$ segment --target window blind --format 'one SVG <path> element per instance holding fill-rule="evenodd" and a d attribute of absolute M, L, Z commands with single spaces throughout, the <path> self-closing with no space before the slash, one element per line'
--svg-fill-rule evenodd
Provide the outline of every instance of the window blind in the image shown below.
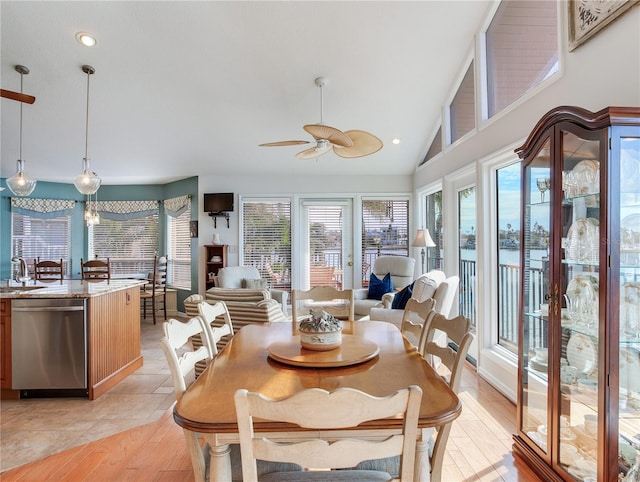
<path fill-rule="evenodd" d="M 112 274 L 132 274 L 147 273 L 153 270 L 153 260 L 157 252 L 158 242 L 158 215 L 156 211 L 154 214 L 138 218 L 121 220 L 109 219 L 102 217 L 100 224 L 89 226 L 88 245 L 89 258 L 110 259 L 111 269 Z"/>
<path fill-rule="evenodd" d="M 241 263 L 246 266 L 254 266 L 259 270 L 263 278 L 269 280 L 271 286 L 289 290 L 291 286 L 290 274 L 291 270 L 291 203 L 290 199 L 268 200 L 254 200 L 244 199 L 242 203 L 242 232 L 243 236 L 242 257 Z"/>
<path fill-rule="evenodd" d="M 187 290 L 191 290 L 191 238 L 190 231 L 191 211 L 188 209 L 177 217 L 167 216 L 168 242 L 169 265 L 168 278 L 169 284 L 173 287 Z"/>
<path fill-rule="evenodd" d="M 64 266 L 65 275 L 72 273 L 71 258 L 71 215 L 48 218 L 41 218 L 19 213 L 12 212 L 12 255 L 24 258 L 28 263 L 31 276 L 35 275 L 32 271 L 34 262 L 38 257 L 42 260 L 52 260 L 57 261 L 62 258 Z"/>

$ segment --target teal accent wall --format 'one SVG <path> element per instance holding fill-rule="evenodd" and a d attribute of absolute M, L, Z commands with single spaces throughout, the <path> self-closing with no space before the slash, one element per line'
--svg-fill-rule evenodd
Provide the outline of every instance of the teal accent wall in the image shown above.
<path fill-rule="evenodd" d="M 183 195 L 191 195 L 192 201 L 191 219 L 197 220 L 198 206 L 198 177 L 193 177 L 161 185 L 102 185 L 98 192 L 98 200 L 162 200 Z M 73 200 L 77 201 L 72 219 L 72 235 L 71 258 L 73 270 L 79 272 L 80 258 L 88 258 L 88 245 L 87 230 L 83 218 L 85 203 L 85 197 L 77 191 L 73 184 L 57 183 L 38 181 L 35 190 L 29 197 L 36 198 Z M 5 187 L 0 193 L 0 280 L 11 277 L 11 217 L 10 200 L 13 194 L 6 186 L 5 178 L 0 178 L 0 186 Z M 159 228 L 158 253 L 164 254 L 166 250 L 166 220 L 162 203 L 159 214 Z M 197 293 L 197 238 L 192 238 L 192 291 Z M 178 290 L 178 310 L 183 310 L 183 300 L 192 293 L 185 290 Z"/>

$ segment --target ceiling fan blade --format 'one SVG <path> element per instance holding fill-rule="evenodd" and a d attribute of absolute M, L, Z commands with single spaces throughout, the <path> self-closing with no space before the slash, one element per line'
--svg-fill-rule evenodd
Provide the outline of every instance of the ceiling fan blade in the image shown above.
<path fill-rule="evenodd" d="M 316 158 L 330 151 L 332 147 L 328 142 L 324 147 L 318 147 L 318 146 L 304 150 L 300 152 L 296 155 L 296 158 L 301 160 L 312 159 Z"/>
<path fill-rule="evenodd" d="M 0 97 L 6 98 L 24 103 L 33 104 L 36 100 L 34 96 L 2 89 L 0 89 Z"/>
<path fill-rule="evenodd" d="M 380 150 L 383 146 L 382 141 L 374 135 L 364 131 L 358 130 L 351 130 L 344 133 L 349 136 L 353 143 L 352 147 L 340 147 L 336 145 L 334 147 L 334 152 L 339 156 L 345 158 L 354 158 L 366 156 L 374 153 Z"/>
<path fill-rule="evenodd" d="M 282 141 L 274 142 L 259 144 L 259 146 L 263 147 L 284 146 L 298 145 L 307 144 L 311 142 L 309 141 L 295 140 L 292 140 L 288 141 Z"/>
<path fill-rule="evenodd" d="M 332 127 L 320 124 L 312 124 L 303 126 L 305 131 L 312 135 L 315 139 L 324 139 L 335 145 L 343 147 L 350 147 L 353 145 L 353 141 L 344 132 Z"/>

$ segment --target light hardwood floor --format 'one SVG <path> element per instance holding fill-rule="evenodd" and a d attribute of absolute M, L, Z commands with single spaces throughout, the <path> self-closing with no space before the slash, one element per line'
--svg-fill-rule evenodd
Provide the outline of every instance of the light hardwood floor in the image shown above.
<path fill-rule="evenodd" d="M 3 472 L 0 477 L 3 482 L 22 481 L 183 481 L 192 481 L 193 477 L 182 431 L 173 421 L 170 408 L 165 408 L 157 420 L 91 442 L 76 446 Z M 515 430 L 515 406 L 476 374 L 472 366 L 466 365 L 460 392 L 463 408 L 461 417 L 454 422 L 447 447 L 442 480 L 446 482 L 491 481 L 535 482 L 539 480 L 524 464 L 515 461 L 511 451 L 511 437 Z M 143 326 L 145 330 L 160 330 L 158 325 L 154 327 Z M 158 334 L 153 332 L 149 338 L 154 339 Z M 159 385 L 166 388 L 166 380 Z M 3 458 L 8 454 L 2 449 Z"/>

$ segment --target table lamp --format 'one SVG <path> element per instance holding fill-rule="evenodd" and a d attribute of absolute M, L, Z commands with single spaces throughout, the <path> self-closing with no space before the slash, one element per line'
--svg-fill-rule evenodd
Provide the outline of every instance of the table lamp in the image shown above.
<path fill-rule="evenodd" d="M 421 247 L 422 265 L 422 273 L 426 272 L 425 271 L 425 254 L 428 254 L 428 248 L 437 246 L 432 239 L 428 230 L 429 229 L 418 229 L 417 234 L 412 244 L 412 247 Z M 427 269 L 429 268 L 428 263 L 428 257 L 427 260 Z"/>

